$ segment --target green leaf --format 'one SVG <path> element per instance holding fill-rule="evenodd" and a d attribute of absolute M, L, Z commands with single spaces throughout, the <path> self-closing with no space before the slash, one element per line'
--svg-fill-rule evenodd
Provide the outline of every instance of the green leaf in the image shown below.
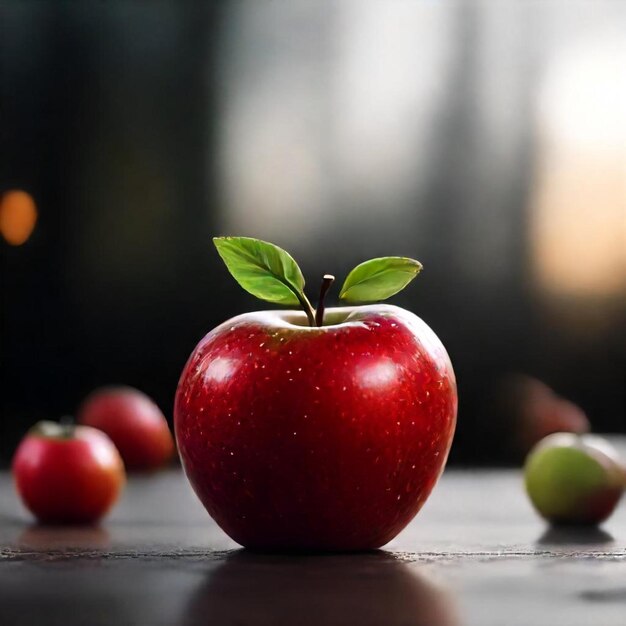
<path fill-rule="evenodd" d="M 219 254 L 233 277 L 246 291 L 263 300 L 277 304 L 293 306 L 302 304 L 304 296 L 303 291 L 305 282 L 301 270 L 295 261 L 286 251 L 270 243 L 249 237 L 214 237 L 213 241 Z"/>
<path fill-rule="evenodd" d="M 356 266 L 348 275 L 342 287 L 339 298 L 348 302 L 357 302 L 366 303 L 384 300 L 404 289 L 417 275 L 422 270 L 422 265 L 416 260 L 404 257 L 383 257 L 369 260 Z"/>

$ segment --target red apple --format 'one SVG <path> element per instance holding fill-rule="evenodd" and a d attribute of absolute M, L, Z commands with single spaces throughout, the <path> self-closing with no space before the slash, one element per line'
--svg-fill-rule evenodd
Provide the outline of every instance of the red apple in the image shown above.
<path fill-rule="evenodd" d="M 454 373 L 444 347 L 427 325 L 410 312 L 383 304 L 325 310 L 324 299 L 335 278 L 329 274 L 323 277 L 316 310 L 304 292 L 305 280 L 295 260 L 284 250 L 268 242 L 245 237 L 218 237 L 213 240 L 230 273 L 246 291 L 268 302 L 302 307 L 302 311 L 269 311 L 240 315 L 210 332 L 194 350 L 181 376 L 175 400 L 175 429 L 185 470 L 198 496 L 214 519 L 234 540 L 252 549 L 365 550 L 382 546 L 403 529 L 423 505 L 445 465 L 456 423 L 457 399 Z M 423 268 L 418 261 L 405 257 L 380 257 L 359 264 L 347 275 L 338 297 L 346 303 L 371 303 L 386 299 L 407 286 Z"/>
<path fill-rule="evenodd" d="M 165 417 L 156 404 L 146 395 L 140 391 L 130 387 L 119 386 L 99 389 L 88 396 L 77 412 L 79 422 L 99 429 L 110 437 L 118 449 L 128 470 L 153 470 L 162 466 L 171 459 L 174 452 L 174 442 Z"/>
<path fill-rule="evenodd" d="M 100 519 L 116 501 L 125 482 L 124 466 L 117 449 L 106 434 L 91 427 L 66 425 L 43 421 L 33 427 L 19 445 L 13 460 L 12 469 L 17 490 L 25 505 L 42 523 L 91 523 Z"/>
<path fill-rule="evenodd" d="M 181 458 L 189 480 L 209 513 L 230 537 L 246 547 L 261 549 L 357 550 L 376 549 L 393 539 L 420 510 L 444 468 L 456 424 L 457 396 L 454 373 L 446 351 L 432 330 L 414 314 L 395 306 L 378 304 L 330 309 L 319 316 L 320 326 L 307 326 L 313 317 L 298 311 L 266 311 L 240 315 L 214 329 L 195 348 L 182 374 L 175 399 L 175 429 Z"/>

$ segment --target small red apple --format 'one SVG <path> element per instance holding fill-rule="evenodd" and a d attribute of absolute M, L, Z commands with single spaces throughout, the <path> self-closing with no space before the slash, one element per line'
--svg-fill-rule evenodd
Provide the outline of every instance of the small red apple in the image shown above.
<path fill-rule="evenodd" d="M 194 350 L 182 374 L 175 399 L 175 428 L 180 453 L 189 481 L 210 514 L 232 539 L 247 547 L 261 549 L 360 550 L 379 548 L 398 534 L 420 510 L 444 468 L 455 428 L 457 405 L 456 383 L 448 355 L 431 329 L 415 315 L 398 307 L 382 304 L 324 310 L 322 302 L 316 311 L 269 311 L 244 314 L 227 321 L 208 334 Z M 227 262 L 229 269 L 247 289 L 254 292 L 247 281 Z M 293 274 L 289 258 L 282 257 L 283 275 Z M 225 241 L 243 245 L 258 241 L 230 237 Z M 405 275 L 400 278 L 407 284 L 409 270 L 397 260 Z M 281 272 L 271 258 L 264 266 Z M 342 294 L 350 287 L 350 278 L 359 267 L 347 278 Z M 325 276 L 322 299 L 331 279 Z M 263 259 L 273 253 L 262 247 Z M 267 285 L 255 291 L 268 294 Z M 367 277 L 357 283 L 364 288 Z"/>
<path fill-rule="evenodd" d="M 146 395 L 140 391 L 130 387 L 118 386 L 99 389 L 87 397 L 78 410 L 77 415 L 80 423 L 100 429 L 110 437 L 118 449 L 128 470 L 153 470 L 162 466 L 170 460 L 174 452 L 174 442 L 165 417 L 156 404 Z"/>
<path fill-rule="evenodd" d="M 33 427 L 19 445 L 13 459 L 12 470 L 17 490 L 26 507 L 43 523 L 92 523 L 104 516 L 117 499 L 125 482 L 124 465 L 115 446 L 105 433 L 87 426 L 75 426 L 43 421 Z"/>

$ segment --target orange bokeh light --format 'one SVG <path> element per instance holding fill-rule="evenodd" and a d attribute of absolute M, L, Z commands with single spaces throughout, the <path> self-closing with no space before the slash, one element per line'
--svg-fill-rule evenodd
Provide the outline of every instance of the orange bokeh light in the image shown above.
<path fill-rule="evenodd" d="M 0 199 L 0 233 L 10 245 L 19 246 L 26 242 L 29 238 L 34 230 L 37 219 L 37 209 L 34 200 L 31 195 L 24 191 L 20 190 L 11 190 L 4 193 Z"/>

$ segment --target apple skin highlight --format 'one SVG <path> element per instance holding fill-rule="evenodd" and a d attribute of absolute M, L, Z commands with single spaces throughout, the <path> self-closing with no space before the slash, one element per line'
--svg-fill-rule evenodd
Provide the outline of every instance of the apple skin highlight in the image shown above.
<path fill-rule="evenodd" d="M 389 542 L 414 518 L 426 500 L 444 468 L 456 425 L 457 393 L 453 369 L 445 349 L 431 329 L 415 315 L 394 305 L 376 305 L 327 309 L 325 327 L 308 327 L 305 314 L 298 311 L 268 311 L 244 314 L 227 321 L 206 335 L 194 350 L 182 374 L 175 399 L 175 432 L 184 469 L 198 497 L 221 528 L 238 543 L 252 549 L 350 551 L 375 549 Z"/>

